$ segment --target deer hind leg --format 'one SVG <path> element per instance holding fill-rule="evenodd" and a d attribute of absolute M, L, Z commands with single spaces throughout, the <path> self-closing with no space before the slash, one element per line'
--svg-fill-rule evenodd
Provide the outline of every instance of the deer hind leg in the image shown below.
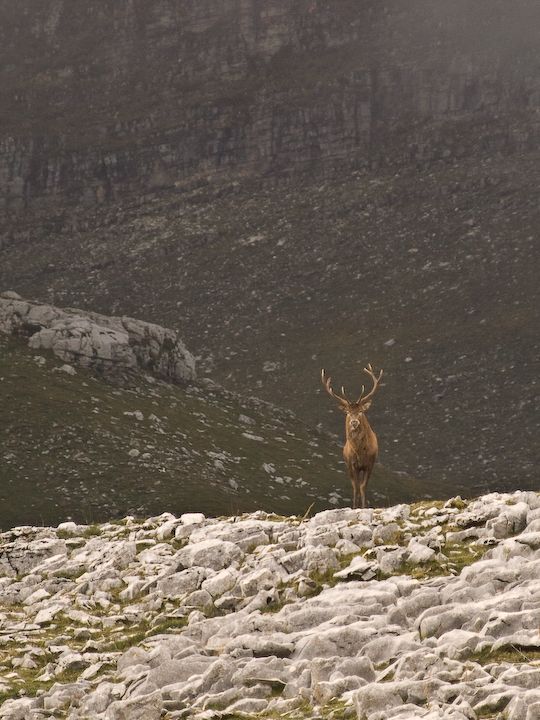
<path fill-rule="evenodd" d="M 370 474 L 370 470 L 365 469 L 359 473 L 359 488 L 358 488 L 361 499 L 361 507 L 366 509 L 366 490 Z"/>
<path fill-rule="evenodd" d="M 349 475 L 351 481 L 352 489 L 352 507 L 353 509 L 357 508 L 358 504 L 358 482 L 357 484 L 358 476 L 358 471 L 354 464 L 349 464 L 348 462 L 347 466 Z"/>
<path fill-rule="evenodd" d="M 358 490 L 356 480 L 357 475 L 354 468 L 352 466 L 350 469 L 350 476 L 352 488 L 352 508 L 355 509 L 358 505 Z"/>

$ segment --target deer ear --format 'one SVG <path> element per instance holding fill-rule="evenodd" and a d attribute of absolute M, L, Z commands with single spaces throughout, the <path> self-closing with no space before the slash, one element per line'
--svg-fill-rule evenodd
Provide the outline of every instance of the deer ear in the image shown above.
<path fill-rule="evenodd" d="M 362 412 L 364 412 L 368 411 L 371 406 L 371 401 L 369 401 L 362 405 Z"/>

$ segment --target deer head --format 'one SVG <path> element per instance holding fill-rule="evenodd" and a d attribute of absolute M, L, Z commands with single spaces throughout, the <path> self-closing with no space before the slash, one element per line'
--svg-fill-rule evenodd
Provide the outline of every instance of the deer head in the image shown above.
<path fill-rule="evenodd" d="M 372 399 L 379 386 L 383 373 L 382 368 L 377 376 L 376 376 L 370 363 L 368 366 L 362 370 L 369 375 L 373 383 L 371 390 L 365 395 L 365 386 L 363 385 L 359 398 L 355 401 L 351 401 L 346 397 L 344 388 L 342 386 L 340 395 L 333 390 L 331 384 L 331 377 L 327 376 L 323 368 L 321 374 L 322 383 L 329 395 L 338 401 L 338 406 L 347 416 L 347 424 L 353 430 L 359 427 L 362 417 L 371 407 Z"/>

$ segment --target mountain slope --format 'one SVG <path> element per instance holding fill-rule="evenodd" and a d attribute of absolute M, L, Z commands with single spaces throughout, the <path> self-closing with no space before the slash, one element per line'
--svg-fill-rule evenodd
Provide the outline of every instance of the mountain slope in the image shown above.
<path fill-rule="evenodd" d="M 540 343 L 535 320 L 538 297 L 537 241 L 540 213 L 534 188 L 540 184 L 539 155 L 448 164 L 443 162 L 423 172 L 348 175 L 325 182 L 293 182 L 266 191 L 250 183 L 200 188 L 179 195 L 172 193 L 110 209 L 88 230 L 61 232 L 37 244 L 21 245 L 6 252 L 0 274 L 23 294 L 118 314 L 125 313 L 175 327 L 201 359 L 199 366 L 222 384 L 290 408 L 312 425 L 319 423 L 341 433 L 341 416 L 320 389 L 319 374 L 322 366 L 354 393 L 361 387 L 361 367 L 368 361 L 385 368 L 385 383 L 369 415 L 381 438 L 381 462 L 432 482 L 467 484 L 472 493 L 490 488 L 537 487 L 538 386 Z"/>
<path fill-rule="evenodd" d="M 538 387 L 540 344 L 537 325 L 539 258 L 540 6 L 536 0 L 388 0 L 324 0 L 122 1 L 0 0 L 0 285 L 39 300 L 137 317 L 177 328 L 216 382 L 290 408 L 303 420 L 338 431 L 341 420 L 318 386 L 321 365 L 355 393 L 366 361 L 384 367 L 386 384 L 371 412 L 384 463 L 449 488 L 462 483 L 472 492 L 538 486 Z"/>

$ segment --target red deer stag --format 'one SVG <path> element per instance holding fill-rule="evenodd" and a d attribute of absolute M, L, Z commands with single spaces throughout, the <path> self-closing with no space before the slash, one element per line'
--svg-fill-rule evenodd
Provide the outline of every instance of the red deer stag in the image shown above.
<path fill-rule="evenodd" d="M 378 445 L 377 438 L 369 423 L 365 414 L 370 407 L 373 396 L 377 390 L 383 374 L 383 370 L 376 376 L 371 365 L 370 363 L 364 370 L 371 378 L 374 385 L 368 394 L 364 395 L 365 386 L 363 386 L 360 396 L 356 402 L 349 401 L 345 396 L 345 392 L 343 386 L 340 395 L 334 392 L 331 386 L 331 378 L 326 376 L 325 369 L 321 371 L 322 382 L 327 392 L 338 401 L 340 409 L 346 413 L 345 429 L 346 433 L 346 440 L 343 450 L 343 455 L 352 484 L 353 494 L 353 508 L 357 508 L 359 496 L 361 500 L 361 506 L 366 508 L 366 488 L 378 454 Z"/>

